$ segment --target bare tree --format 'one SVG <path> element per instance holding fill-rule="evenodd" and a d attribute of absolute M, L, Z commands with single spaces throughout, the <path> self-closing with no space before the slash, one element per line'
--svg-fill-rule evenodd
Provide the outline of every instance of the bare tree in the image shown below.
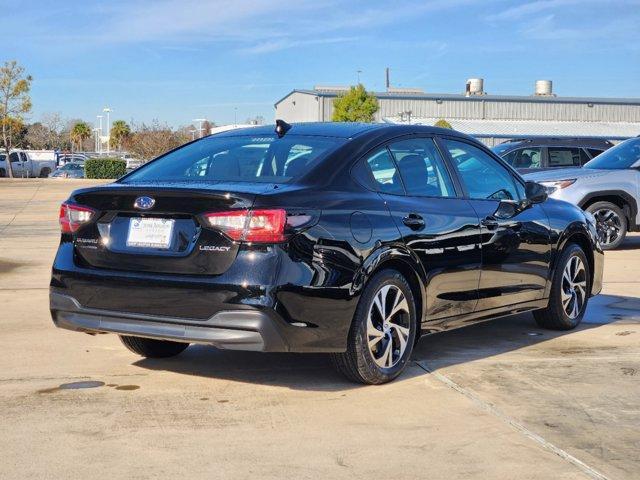
<path fill-rule="evenodd" d="M 16 125 L 22 124 L 22 116 L 30 111 L 32 106 L 29 94 L 32 80 L 32 77 L 24 74 L 24 68 L 18 65 L 16 61 L 8 61 L 0 69 L 0 123 L 2 127 L 2 138 L 7 156 L 6 167 L 9 177 L 13 177 L 13 173 L 10 161 L 8 161 L 9 155 L 9 151 L 12 147 L 13 135 Z"/>
<path fill-rule="evenodd" d="M 166 124 L 160 124 L 156 119 L 150 124 L 133 124 L 132 133 L 124 140 L 124 146 L 127 151 L 145 160 L 148 160 L 156 157 L 189 141 L 191 137 L 182 130 L 175 131 Z"/>

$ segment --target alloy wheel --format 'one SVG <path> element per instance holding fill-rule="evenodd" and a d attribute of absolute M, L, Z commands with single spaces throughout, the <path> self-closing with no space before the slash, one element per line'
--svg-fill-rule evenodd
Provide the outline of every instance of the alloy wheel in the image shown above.
<path fill-rule="evenodd" d="M 400 289 L 393 285 L 384 285 L 377 292 L 369 309 L 367 320 L 367 341 L 369 350 L 375 363 L 382 368 L 391 368 L 399 362 L 405 352 L 410 334 L 410 314 L 409 305 L 406 298 Z"/>
<path fill-rule="evenodd" d="M 597 223 L 597 228 L 601 243 L 605 246 L 609 245 L 615 242 L 620 236 L 622 228 L 622 220 L 616 212 L 610 209 L 604 208 L 593 212 L 595 218 Z"/>
<path fill-rule="evenodd" d="M 566 315 L 571 319 L 575 319 L 580 313 L 586 300 L 587 292 L 587 287 L 586 270 L 583 262 L 581 258 L 577 256 L 571 256 L 566 265 L 562 276 L 561 295 L 562 307 Z"/>

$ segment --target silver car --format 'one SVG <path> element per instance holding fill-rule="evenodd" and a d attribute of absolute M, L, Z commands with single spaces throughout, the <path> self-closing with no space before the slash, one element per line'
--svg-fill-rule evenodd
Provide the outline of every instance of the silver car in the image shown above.
<path fill-rule="evenodd" d="M 593 214 L 597 222 L 601 244 L 604 249 L 614 249 L 622 243 L 628 231 L 640 231 L 640 219 L 638 208 L 640 193 L 640 138 L 634 138 L 625 141 L 611 148 L 579 168 L 543 171 L 524 175 L 527 180 L 532 180 L 545 186 L 550 197 L 570 202 Z"/>

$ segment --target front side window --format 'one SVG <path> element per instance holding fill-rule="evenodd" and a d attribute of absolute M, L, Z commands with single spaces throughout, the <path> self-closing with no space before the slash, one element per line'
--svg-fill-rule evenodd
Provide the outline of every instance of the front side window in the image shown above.
<path fill-rule="evenodd" d="M 289 135 L 278 139 L 274 134 L 263 136 L 212 136 L 187 145 L 140 167 L 123 180 L 122 183 L 157 181 L 201 181 L 266 182 L 285 183 L 301 176 L 317 165 L 330 153 L 343 144 L 345 140 L 339 138 Z"/>
<path fill-rule="evenodd" d="M 555 147 L 548 147 L 549 167 L 562 167 L 581 166 L 581 148 Z"/>
<path fill-rule="evenodd" d="M 541 148 L 537 147 L 530 147 L 515 150 L 502 157 L 506 162 L 515 168 L 541 168 Z"/>
<path fill-rule="evenodd" d="M 603 153 L 603 150 L 590 148 L 588 149 L 590 156 L 591 154 L 591 158 L 594 158 L 600 154 Z"/>
<path fill-rule="evenodd" d="M 376 190 L 385 193 L 403 195 L 404 191 L 397 169 L 387 149 L 383 147 L 368 157 L 365 162 L 374 180 Z"/>
<path fill-rule="evenodd" d="M 457 170 L 470 199 L 511 200 L 517 200 L 521 199 L 514 180 L 510 172 L 501 164 L 478 147 L 467 143 L 449 139 L 443 140 L 453 160 L 454 165 Z"/>
<path fill-rule="evenodd" d="M 443 161 L 432 138 L 414 138 L 395 142 L 389 145 L 389 149 L 396 161 L 407 195 L 435 197 L 450 197 L 455 196 L 454 188 Z"/>

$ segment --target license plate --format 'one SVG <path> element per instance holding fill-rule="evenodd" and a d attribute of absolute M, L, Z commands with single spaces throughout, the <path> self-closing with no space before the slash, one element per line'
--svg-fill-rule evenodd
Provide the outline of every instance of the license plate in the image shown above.
<path fill-rule="evenodd" d="M 151 218 L 131 218 L 130 221 L 126 245 L 130 247 L 140 247 L 164 249 L 169 249 L 171 242 L 173 229 L 175 221 L 171 219 Z"/>

